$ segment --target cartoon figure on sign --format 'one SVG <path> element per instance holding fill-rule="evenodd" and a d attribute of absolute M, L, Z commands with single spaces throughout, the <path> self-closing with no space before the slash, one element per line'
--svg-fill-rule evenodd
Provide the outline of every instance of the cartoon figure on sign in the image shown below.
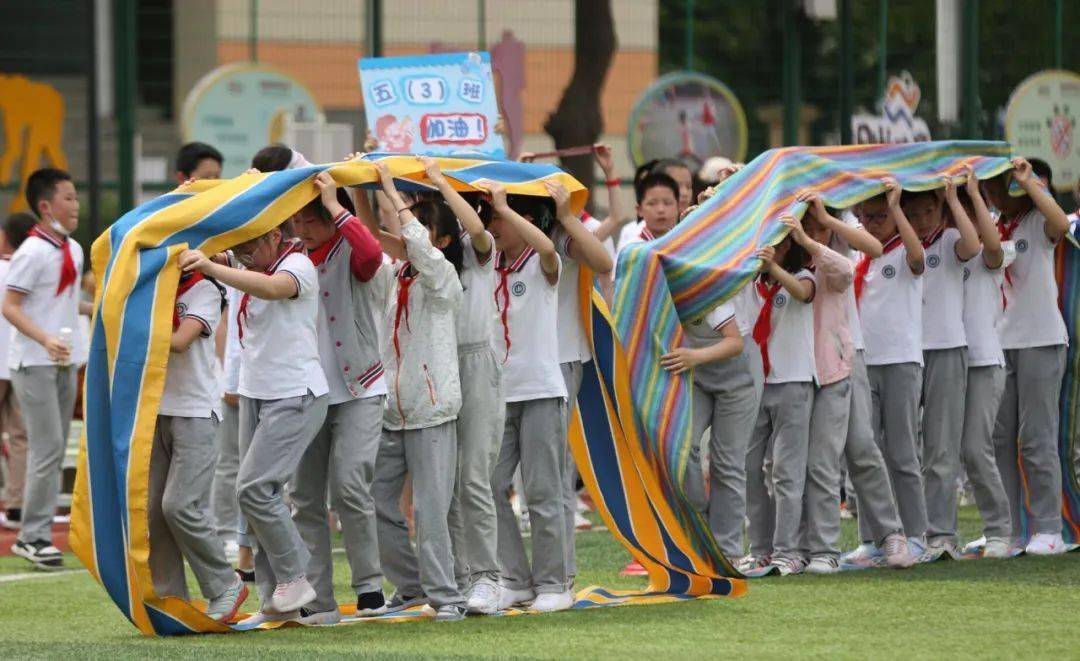
<path fill-rule="evenodd" d="M 1053 116 L 1047 119 L 1047 126 L 1050 132 L 1052 150 L 1058 158 L 1067 158 L 1071 151 L 1073 140 L 1073 132 L 1076 122 L 1076 118 L 1070 114 L 1068 105 L 1060 107 L 1056 103 L 1053 107 Z"/>
<path fill-rule="evenodd" d="M 377 118 L 375 126 L 375 135 L 379 142 L 380 149 L 388 152 L 407 153 L 411 152 L 411 147 L 414 137 L 412 121 L 410 117 L 406 116 L 399 120 L 391 113 Z"/>
<path fill-rule="evenodd" d="M 49 85 L 35 82 L 23 76 L 0 74 L 0 115 L 2 119 L 4 136 L 3 149 L 0 159 L 0 185 L 11 181 L 15 163 L 21 159 L 21 172 L 18 179 L 19 188 L 8 209 L 13 212 L 26 209 L 24 190 L 25 181 L 33 171 L 39 168 L 43 156 L 51 166 L 67 170 L 67 159 L 62 146 L 62 135 L 64 115 L 64 102 L 59 92 Z"/>

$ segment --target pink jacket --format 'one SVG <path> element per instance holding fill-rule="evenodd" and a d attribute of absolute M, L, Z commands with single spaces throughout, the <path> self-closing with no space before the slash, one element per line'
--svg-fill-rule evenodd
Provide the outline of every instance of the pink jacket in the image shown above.
<path fill-rule="evenodd" d="M 813 301 L 815 360 L 819 386 L 825 386 L 842 380 L 850 375 L 854 347 L 850 327 L 846 289 L 852 285 L 854 272 L 851 260 L 825 246 L 814 259 L 814 263 L 817 285 Z"/>

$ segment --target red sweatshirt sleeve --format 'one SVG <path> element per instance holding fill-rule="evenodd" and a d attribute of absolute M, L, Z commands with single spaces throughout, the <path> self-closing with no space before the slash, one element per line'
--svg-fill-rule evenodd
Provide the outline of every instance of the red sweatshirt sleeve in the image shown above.
<path fill-rule="evenodd" d="M 351 248 L 350 268 L 353 275 L 362 282 L 370 280 L 378 270 L 382 262 L 382 250 L 378 241 L 360 221 L 346 210 L 342 210 L 334 220 L 335 225 L 339 228 Z"/>

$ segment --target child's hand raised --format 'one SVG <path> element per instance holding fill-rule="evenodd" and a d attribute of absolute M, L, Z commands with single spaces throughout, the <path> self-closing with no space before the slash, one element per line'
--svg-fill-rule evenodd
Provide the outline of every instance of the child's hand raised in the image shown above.
<path fill-rule="evenodd" d="M 375 161 L 374 165 L 379 175 L 381 184 L 386 194 L 397 193 L 396 186 L 393 177 L 385 164 L 380 161 Z"/>
<path fill-rule="evenodd" d="M 775 257 L 775 248 L 772 246 L 767 246 L 755 252 L 755 257 L 762 260 L 761 268 L 763 269 L 767 268 L 771 264 L 772 264 Z"/>
<path fill-rule="evenodd" d="M 337 199 L 337 183 L 329 173 L 324 170 L 317 175 L 314 179 L 314 183 L 320 193 L 320 197 L 322 204 L 334 215 L 340 205 Z"/>
<path fill-rule="evenodd" d="M 895 208 L 899 207 L 902 189 L 898 181 L 892 176 L 882 177 L 881 182 L 885 188 L 887 205 L 891 208 Z"/>
<path fill-rule="evenodd" d="M 1022 157 L 1015 157 L 1010 160 L 1014 168 L 1013 176 L 1019 184 L 1024 185 L 1032 180 L 1032 167 L 1030 162 L 1026 159 Z"/>
<path fill-rule="evenodd" d="M 972 197 L 980 195 L 979 181 L 976 175 L 973 167 L 969 164 L 965 164 L 962 168 L 962 174 L 965 178 L 965 187 L 969 197 Z"/>
<path fill-rule="evenodd" d="M 573 216 L 570 207 L 570 193 L 562 183 L 553 181 L 545 181 L 544 186 L 555 203 L 557 217 L 562 218 L 566 216 Z"/>
<path fill-rule="evenodd" d="M 179 255 L 178 264 L 183 272 L 200 271 L 205 272 L 206 269 L 211 267 L 213 263 L 202 251 L 189 249 L 184 251 Z"/>
<path fill-rule="evenodd" d="M 813 189 L 805 189 L 798 194 L 796 202 L 803 202 L 807 203 L 810 211 L 819 220 L 824 218 L 829 214 L 819 193 Z"/>
<path fill-rule="evenodd" d="M 487 180 L 480 182 L 476 182 L 474 186 L 483 191 L 489 196 L 493 207 L 497 210 L 503 210 L 508 208 L 507 195 L 505 188 L 500 184 Z"/>
<path fill-rule="evenodd" d="M 695 349 L 686 347 L 679 347 L 669 353 L 662 355 L 660 361 L 662 366 L 674 375 L 679 375 L 702 363 L 702 357 L 699 351 Z"/>
<path fill-rule="evenodd" d="M 788 227 L 794 240 L 799 244 L 805 246 L 809 239 L 804 230 L 801 221 L 796 219 L 793 215 L 786 213 L 780 216 L 779 221 L 782 225 Z"/>
<path fill-rule="evenodd" d="M 418 156 L 417 159 L 423 167 L 427 178 L 434 184 L 438 185 L 445 180 L 437 161 L 429 156 Z"/>
<path fill-rule="evenodd" d="M 598 143 L 593 145 L 593 151 L 594 157 L 598 165 L 604 173 L 607 179 L 613 178 L 615 170 L 613 152 L 611 146 L 605 143 Z"/>
<path fill-rule="evenodd" d="M 940 190 L 943 197 L 948 202 L 958 201 L 956 184 L 952 175 L 945 175 L 941 177 L 943 186 Z"/>

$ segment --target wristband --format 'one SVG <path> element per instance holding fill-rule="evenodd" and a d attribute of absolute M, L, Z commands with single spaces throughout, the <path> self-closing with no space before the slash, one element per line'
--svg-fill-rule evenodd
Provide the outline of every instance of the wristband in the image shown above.
<path fill-rule="evenodd" d="M 610 188 L 611 187 L 619 187 L 621 184 L 621 178 L 615 177 L 605 180 L 605 185 Z"/>

